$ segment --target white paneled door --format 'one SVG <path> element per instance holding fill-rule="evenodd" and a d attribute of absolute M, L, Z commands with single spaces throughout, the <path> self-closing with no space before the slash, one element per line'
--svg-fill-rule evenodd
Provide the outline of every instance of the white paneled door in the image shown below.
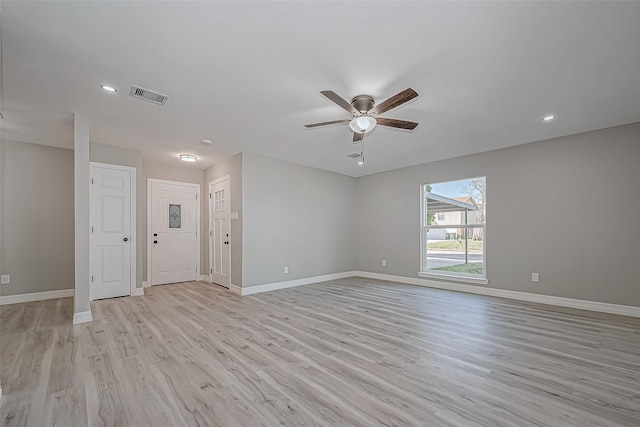
<path fill-rule="evenodd" d="M 92 196 L 91 217 L 91 271 L 92 299 L 99 299 L 131 295 L 132 282 L 135 278 L 132 266 L 136 263 L 131 258 L 136 255 L 132 248 L 135 228 L 135 224 L 132 220 L 132 184 L 136 182 L 133 176 L 134 172 L 123 167 L 104 165 L 98 166 L 94 164 L 91 168 L 92 176 L 91 192 Z"/>
<path fill-rule="evenodd" d="M 197 231 L 198 229 L 199 185 L 184 183 L 150 180 L 149 228 L 148 245 L 150 257 L 151 284 L 155 285 L 197 280 L 199 256 Z"/>
<path fill-rule="evenodd" d="M 228 288 L 230 287 L 230 193 L 230 189 L 229 178 L 218 181 L 215 181 L 209 184 L 210 240 L 210 272 L 212 282 Z"/>

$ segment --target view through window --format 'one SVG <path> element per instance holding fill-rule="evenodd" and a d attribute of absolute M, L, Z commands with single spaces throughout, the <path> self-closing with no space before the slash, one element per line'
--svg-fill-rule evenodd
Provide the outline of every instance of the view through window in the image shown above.
<path fill-rule="evenodd" d="M 466 179 L 423 185 L 422 216 L 422 272 L 458 276 L 485 278 L 486 177 L 478 177 Z"/>

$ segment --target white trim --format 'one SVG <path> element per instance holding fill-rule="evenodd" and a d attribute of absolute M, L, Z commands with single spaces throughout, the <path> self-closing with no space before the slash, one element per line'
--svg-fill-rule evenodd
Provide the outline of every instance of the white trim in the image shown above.
<path fill-rule="evenodd" d="M 230 283 L 229 291 L 230 291 L 235 294 L 240 295 L 242 295 L 242 288 L 238 286 L 231 284 Z"/>
<path fill-rule="evenodd" d="M 14 295 L 0 296 L 0 305 L 5 305 L 10 304 L 30 302 L 37 301 L 60 298 L 71 297 L 75 296 L 75 289 L 65 289 L 63 290 L 49 291 Z"/>
<path fill-rule="evenodd" d="M 231 175 L 226 175 L 209 182 L 208 185 L 208 193 L 210 197 L 208 201 L 207 235 L 209 254 L 209 259 L 208 261 L 210 273 L 208 282 L 212 283 L 212 273 L 213 255 L 212 238 L 211 234 L 212 228 L 212 214 L 213 216 L 211 195 L 212 193 L 212 186 L 228 180 L 229 185 L 228 206 L 227 212 L 229 213 L 229 246 L 228 250 L 229 252 L 229 264 L 228 268 L 229 274 L 229 284 L 231 280 L 232 268 L 232 259 L 233 235 L 231 231 L 231 213 L 232 209 L 231 200 Z"/>
<path fill-rule="evenodd" d="M 210 276 L 206 275 L 199 275 L 197 281 L 211 282 L 211 280 Z"/>
<path fill-rule="evenodd" d="M 94 167 L 98 167 L 108 169 L 126 171 L 131 173 L 130 191 L 130 222 L 131 226 L 130 247 L 131 252 L 130 269 L 130 296 L 133 296 L 136 288 L 137 280 L 137 224 L 136 220 L 137 216 L 136 212 L 137 200 L 137 184 L 136 167 L 118 165 L 95 162 L 90 162 L 90 179 L 93 180 L 93 175 Z M 89 292 L 89 301 L 93 301 L 93 281 L 90 279 L 93 274 L 93 233 L 89 230 L 90 240 L 90 247 Z M 93 185 L 90 185 L 90 227 L 93 227 Z"/>
<path fill-rule="evenodd" d="M 144 288 L 134 288 L 134 290 L 131 296 L 143 296 L 144 294 Z"/>
<path fill-rule="evenodd" d="M 457 282 L 473 283 L 474 284 L 486 285 L 490 282 L 488 279 L 480 277 L 465 276 L 453 274 L 440 274 L 433 272 L 417 272 L 420 277 L 436 279 L 437 280 L 441 280 Z"/>
<path fill-rule="evenodd" d="M 142 287 L 145 288 L 150 287 L 149 282 L 145 280 L 146 281 L 142 281 Z"/>
<path fill-rule="evenodd" d="M 350 271 L 348 272 L 337 273 L 292 280 L 254 286 L 245 288 L 241 288 L 241 295 L 250 295 L 252 294 L 266 292 L 294 287 L 326 281 L 346 278 L 355 276 L 357 272 Z"/>
<path fill-rule="evenodd" d="M 211 181 L 207 184 L 212 185 L 213 185 L 217 184 L 226 180 L 230 180 L 230 175 L 226 175 Z"/>
<path fill-rule="evenodd" d="M 92 321 L 92 315 L 91 310 L 90 310 L 82 312 L 74 313 L 73 322 L 74 326 L 76 324 L 90 322 Z"/>
<path fill-rule="evenodd" d="M 418 278 L 391 275 L 385 274 L 357 271 L 352 272 L 354 276 L 428 287 L 447 290 L 483 295 L 517 300 L 565 307 L 621 315 L 636 317 L 640 317 L 640 307 L 629 306 L 584 300 L 539 294 L 477 286 L 429 280 Z"/>
<path fill-rule="evenodd" d="M 151 187 L 153 183 L 176 185 L 191 187 L 197 189 L 196 223 L 197 251 L 196 276 L 196 280 L 199 280 L 201 253 L 200 244 L 202 236 L 201 233 L 200 219 L 201 199 L 202 197 L 200 184 L 184 182 L 147 178 L 147 203 L 146 207 L 147 219 L 147 240 L 146 244 L 147 248 L 147 281 L 149 286 L 153 286 L 152 275 L 152 252 L 151 247 L 152 237 L 152 220 L 151 216 L 152 200 Z"/>

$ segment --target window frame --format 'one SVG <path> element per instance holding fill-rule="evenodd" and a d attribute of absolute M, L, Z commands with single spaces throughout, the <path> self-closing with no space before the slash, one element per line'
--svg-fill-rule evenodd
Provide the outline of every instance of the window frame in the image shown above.
<path fill-rule="evenodd" d="M 420 184 L 420 215 L 419 219 L 420 233 L 420 263 L 418 275 L 421 277 L 439 280 L 458 282 L 462 282 L 485 285 L 489 283 L 487 276 L 487 248 L 486 244 L 487 238 L 487 228 L 486 211 L 483 224 L 440 225 L 431 225 L 427 227 L 426 222 L 426 208 L 425 186 L 430 185 L 480 178 L 484 178 L 486 184 L 487 176 L 474 176 L 472 177 L 425 183 Z M 478 228 L 483 228 L 483 272 L 482 276 L 467 273 L 438 271 L 430 270 L 426 269 L 427 247 L 427 228 L 438 229 L 455 228 L 471 229 Z M 485 212 L 487 202 L 485 194 Z"/>

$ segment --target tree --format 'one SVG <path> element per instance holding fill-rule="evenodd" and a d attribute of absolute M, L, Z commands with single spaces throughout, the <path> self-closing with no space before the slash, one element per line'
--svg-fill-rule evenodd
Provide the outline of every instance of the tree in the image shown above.
<path fill-rule="evenodd" d="M 433 213 L 429 213 L 427 210 L 427 225 L 432 225 L 433 220 L 435 219 L 435 214 Z M 431 192 L 432 186 L 428 184 L 426 185 L 425 186 L 425 192 Z"/>
<path fill-rule="evenodd" d="M 476 212 L 476 222 L 479 224 L 484 224 L 486 211 L 485 212 L 486 196 L 486 179 L 484 178 L 475 178 L 463 187 L 462 191 L 473 198 L 478 209 Z M 483 240 L 483 229 L 477 228 L 473 228 L 473 240 Z"/>

